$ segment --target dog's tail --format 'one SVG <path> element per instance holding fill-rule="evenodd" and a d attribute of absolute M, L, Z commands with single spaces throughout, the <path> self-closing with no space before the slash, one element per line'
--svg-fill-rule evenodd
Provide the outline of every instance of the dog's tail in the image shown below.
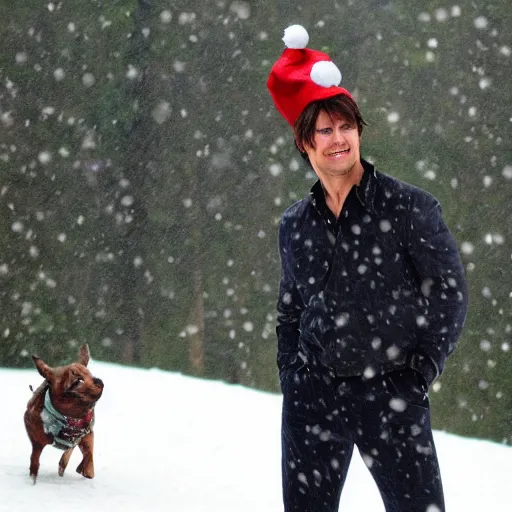
<path fill-rule="evenodd" d="M 45 379 L 42 384 L 38 386 L 38 388 L 34 390 L 34 389 L 32 385 L 29 385 L 29 389 L 31 390 L 34 395 L 39 394 L 45 391 L 47 391 L 46 390 L 48 386 L 48 383 Z"/>
<path fill-rule="evenodd" d="M 42 400 L 42 397 L 44 397 L 44 394 L 49 385 L 47 381 L 45 379 L 42 384 L 36 389 L 34 390 L 32 386 L 33 385 L 29 385 L 30 391 L 31 389 L 32 394 L 27 404 L 28 409 L 29 408 L 33 407 L 35 403 L 39 400 Z"/>

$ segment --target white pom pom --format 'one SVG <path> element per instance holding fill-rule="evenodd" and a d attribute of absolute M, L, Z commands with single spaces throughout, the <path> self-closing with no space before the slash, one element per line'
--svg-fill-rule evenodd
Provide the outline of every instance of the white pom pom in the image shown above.
<path fill-rule="evenodd" d="M 315 63 L 312 67 L 310 75 L 311 80 L 318 85 L 325 87 L 337 86 L 341 83 L 342 77 L 341 73 L 337 66 L 331 61 L 320 61 Z"/>
<path fill-rule="evenodd" d="M 285 29 L 284 34 L 283 40 L 288 48 L 297 49 L 302 49 L 306 47 L 309 41 L 309 37 L 308 33 L 304 27 L 300 25 L 292 25 Z"/>

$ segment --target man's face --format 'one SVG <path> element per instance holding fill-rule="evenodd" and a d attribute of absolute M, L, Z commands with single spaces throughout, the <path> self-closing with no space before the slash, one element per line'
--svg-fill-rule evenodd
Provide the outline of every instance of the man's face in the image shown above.
<path fill-rule="evenodd" d="M 316 121 L 314 138 L 313 139 L 314 147 L 307 144 L 304 145 L 304 149 L 308 155 L 311 165 L 320 179 L 328 176 L 332 177 L 348 175 L 354 167 L 358 165 L 360 161 L 360 137 L 358 131 L 357 125 L 351 123 L 343 116 L 335 118 L 331 118 L 325 111 L 321 111 Z"/>

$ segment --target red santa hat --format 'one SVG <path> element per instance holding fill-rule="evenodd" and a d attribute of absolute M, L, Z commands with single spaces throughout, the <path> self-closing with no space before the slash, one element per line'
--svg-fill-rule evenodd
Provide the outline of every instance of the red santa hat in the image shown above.
<path fill-rule="evenodd" d="M 339 87 L 342 77 L 340 71 L 327 54 L 319 51 L 306 48 L 309 40 L 309 36 L 305 28 L 300 25 L 292 25 L 285 30 L 283 40 L 287 47 L 271 69 L 267 84 L 269 90 L 277 109 L 292 127 L 306 106 L 312 101 L 324 99 L 340 94 L 344 94 L 353 99 L 351 95 L 346 89 Z"/>

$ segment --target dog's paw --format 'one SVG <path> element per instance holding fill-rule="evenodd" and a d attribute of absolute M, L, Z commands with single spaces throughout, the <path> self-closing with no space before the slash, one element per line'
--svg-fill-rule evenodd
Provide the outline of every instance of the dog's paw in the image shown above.
<path fill-rule="evenodd" d="M 94 469 L 91 467 L 86 467 L 82 461 L 78 466 L 76 470 L 77 472 L 78 473 L 85 477 L 85 478 L 92 479 L 94 478 Z"/>

